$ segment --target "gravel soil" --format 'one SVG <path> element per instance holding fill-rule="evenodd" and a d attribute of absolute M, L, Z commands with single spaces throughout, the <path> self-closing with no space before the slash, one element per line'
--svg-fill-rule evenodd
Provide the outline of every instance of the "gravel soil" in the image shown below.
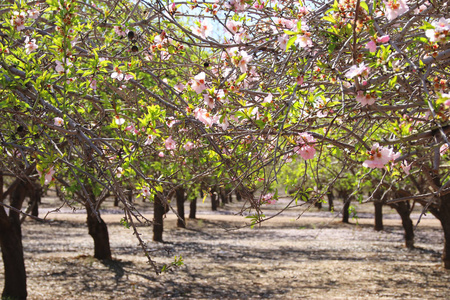
<path fill-rule="evenodd" d="M 298 213 L 294 212 L 284 214 L 253 228 L 247 227 L 248 219 L 232 214 L 238 210 L 233 205 L 222 209 L 218 212 L 209 212 L 207 208 L 200 205 L 197 219 L 187 221 L 187 229 L 176 228 L 176 216 L 170 212 L 165 220 L 164 243 L 152 243 L 152 227 L 140 225 L 139 230 L 159 268 L 166 264 L 170 265 L 175 256 L 182 256 L 185 264 L 157 275 L 148 263 L 131 231 L 118 223 L 123 215 L 105 209 L 102 216 L 108 225 L 114 261 L 101 261 L 93 258 L 93 241 L 88 234 L 83 213 L 53 213 L 47 217 L 47 223 L 27 219 L 23 225 L 23 240 L 28 278 L 29 299 L 260 299 L 450 299 L 450 272 L 442 268 L 440 258 L 443 246 L 443 236 L 439 221 L 428 216 L 423 218 L 416 231 L 416 249 L 410 250 L 403 247 L 403 232 L 400 219 L 388 209 L 385 215 L 385 231 L 374 232 L 370 216 L 371 206 L 361 209 L 360 218 L 350 224 L 342 224 L 337 215 L 326 212 L 307 212 L 297 220 Z M 3 264 L 0 263 L 0 289 L 3 283 Z"/>

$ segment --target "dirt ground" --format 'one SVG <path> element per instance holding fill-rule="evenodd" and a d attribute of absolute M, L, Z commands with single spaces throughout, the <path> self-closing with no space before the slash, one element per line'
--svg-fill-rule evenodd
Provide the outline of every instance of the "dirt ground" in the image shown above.
<path fill-rule="evenodd" d="M 158 275 L 153 272 L 131 231 L 119 224 L 120 214 L 109 209 L 103 212 L 103 216 L 108 225 L 114 261 L 100 261 L 93 258 L 93 242 L 87 232 L 83 212 L 73 214 L 65 213 L 50 214 L 47 224 L 27 219 L 23 226 L 23 239 L 28 277 L 29 299 L 257 299 L 262 298 L 301 299 L 450 299 L 450 272 L 441 267 L 440 258 L 443 246 L 443 235 L 438 221 L 428 216 L 424 217 L 416 232 L 416 249 L 410 250 L 403 247 L 403 233 L 400 219 L 387 208 L 385 215 L 385 230 L 377 233 L 372 229 L 371 206 L 360 208 L 359 224 L 342 224 L 336 213 L 314 211 L 305 213 L 301 218 L 297 219 L 298 212 L 290 212 L 266 222 L 260 227 L 235 229 L 249 222 L 244 217 L 233 215 L 238 205 L 223 208 L 217 213 L 210 212 L 206 204 L 199 207 L 198 220 L 188 220 L 187 229 L 176 229 L 176 219 L 173 213 L 169 213 L 165 221 L 164 243 L 152 243 L 152 228 L 141 226 L 140 231 L 149 248 L 153 250 L 152 257 L 160 267 L 173 261 L 174 256 L 183 256 L 184 265 Z M 3 266 L 1 262 L 0 289 L 3 283 Z"/>

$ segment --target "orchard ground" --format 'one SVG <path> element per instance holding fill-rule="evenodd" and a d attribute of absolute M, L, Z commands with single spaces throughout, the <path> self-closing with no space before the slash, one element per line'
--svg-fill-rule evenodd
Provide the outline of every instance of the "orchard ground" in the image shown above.
<path fill-rule="evenodd" d="M 164 243 L 152 243 L 152 228 L 141 224 L 138 229 L 152 251 L 152 257 L 159 265 L 170 264 L 175 256 L 182 256 L 185 264 L 157 276 L 148 263 L 131 230 L 119 224 L 122 212 L 108 203 L 102 211 L 102 217 L 107 222 L 114 261 L 100 261 L 93 258 L 93 242 L 87 231 L 85 212 L 81 210 L 71 213 L 65 209 L 47 216 L 47 223 L 27 219 L 23 225 L 23 240 L 28 278 L 29 299 L 249 299 L 268 298 L 291 299 L 450 299 L 450 271 L 442 268 L 440 258 L 443 247 L 443 234 L 439 222 L 431 216 L 423 216 L 416 232 L 416 249 L 410 250 L 403 247 L 403 232 L 400 219 L 392 209 L 384 208 L 385 231 L 377 232 L 373 230 L 373 204 L 356 205 L 358 219 L 353 219 L 351 224 L 342 224 L 338 214 L 312 208 L 297 219 L 304 207 L 288 211 L 252 229 L 246 226 L 250 220 L 236 214 L 244 203 L 236 202 L 211 213 L 209 198 L 203 204 L 199 198 L 197 220 L 187 220 L 187 229 L 176 228 L 176 217 L 171 211 L 165 220 Z M 61 205 L 54 197 L 44 198 L 40 211 L 42 217 L 50 210 Z M 135 203 L 151 220 L 152 214 L 150 202 L 143 203 L 139 200 Z M 275 213 L 289 199 L 282 199 L 280 204 L 269 207 L 267 215 Z M 419 210 L 413 212 L 413 222 L 417 221 Z M 1 269 L 0 282 L 3 283 L 3 269 Z M 189 213 L 189 202 L 185 211 Z"/>

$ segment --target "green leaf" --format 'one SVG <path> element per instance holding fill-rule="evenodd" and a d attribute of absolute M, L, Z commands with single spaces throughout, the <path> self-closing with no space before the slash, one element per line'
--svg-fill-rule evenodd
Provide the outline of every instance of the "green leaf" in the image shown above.
<path fill-rule="evenodd" d="M 236 83 L 238 83 L 242 81 L 246 78 L 247 74 L 248 73 L 243 73 L 245 74 L 240 75 L 238 79 L 237 78 Z"/>
<path fill-rule="evenodd" d="M 324 21 L 328 21 L 334 24 L 336 23 L 336 19 L 332 16 L 324 16 L 323 19 Z"/>
<path fill-rule="evenodd" d="M 288 30 L 285 29 L 284 32 L 285 33 L 288 35 L 291 35 L 298 34 L 298 32 L 296 32 Z"/>
<path fill-rule="evenodd" d="M 290 47 L 294 44 L 297 38 L 297 36 L 294 36 L 290 38 L 286 45 L 286 51 L 288 51 Z"/>
<path fill-rule="evenodd" d="M 369 10 L 368 6 L 366 2 L 360 2 L 360 6 L 366 10 L 366 12 L 369 12 Z"/>

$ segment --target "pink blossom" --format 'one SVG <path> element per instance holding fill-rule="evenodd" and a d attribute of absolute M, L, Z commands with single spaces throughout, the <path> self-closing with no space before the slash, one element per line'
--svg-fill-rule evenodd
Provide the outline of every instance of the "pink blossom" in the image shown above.
<path fill-rule="evenodd" d="M 33 19 L 38 19 L 39 15 L 40 14 L 38 10 L 34 9 L 32 9 L 28 11 L 28 16 Z"/>
<path fill-rule="evenodd" d="M 197 119 L 203 123 L 208 127 L 211 127 L 213 124 L 213 120 L 210 115 L 207 111 L 206 109 L 196 108 L 194 111 L 194 115 L 196 119 Z"/>
<path fill-rule="evenodd" d="M 216 95 L 219 100 L 223 103 L 228 103 L 228 99 L 226 94 L 225 93 L 223 89 L 219 89 L 221 90 L 218 90 Z"/>
<path fill-rule="evenodd" d="M 235 42 L 238 44 L 242 42 L 245 42 L 247 40 L 248 36 L 248 35 L 247 31 L 243 30 L 241 30 L 241 31 L 235 34 L 234 37 Z"/>
<path fill-rule="evenodd" d="M 24 22 L 25 24 L 26 13 L 22 11 L 23 12 L 14 11 L 13 14 L 11 21 L 11 25 L 13 25 L 16 30 L 20 31 L 25 29 Z"/>
<path fill-rule="evenodd" d="M 111 78 L 116 79 L 119 81 L 122 81 L 124 79 L 124 75 L 122 71 L 117 67 L 115 67 L 115 71 L 111 74 Z"/>
<path fill-rule="evenodd" d="M 116 174 L 117 178 L 121 178 L 124 173 L 123 169 L 122 167 L 118 167 L 116 170 Z"/>
<path fill-rule="evenodd" d="M 168 6 L 168 9 L 169 13 L 174 14 L 177 10 L 176 3 L 172 3 L 172 4 Z"/>
<path fill-rule="evenodd" d="M 278 37 L 278 41 L 280 49 L 284 51 L 286 51 L 287 44 L 289 40 L 289 35 L 285 34 L 281 35 L 283 36 Z"/>
<path fill-rule="evenodd" d="M 211 109 L 213 109 L 215 107 L 215 103 L 213 98 L 207 93 L 203 95 L 204 97 L 204 103 Z"/>
<path fill-rule="evenodd" d="M 387 18 L 389 21 L 393 20 L 399 16 L 403 14 L 409 10 L 408 6 L 404 0 L 390 0 L 386 2 L 385 3 L 385 14 Z"/>
<path fill-rule="evenodd" d="M 303 48 L 310 47 L 313 45 L 312 41 L 308 33 L 303 35 L 298 35 L 296 40 L 295 43 L 299 45 L 299 47 Z"/>
<path fill-rule="evenodd" d="M 181 92 L 185 89 L 185 85 L 181 83 L 179 83 L 175 85 L 174 88 L 176 91 Z"/>
<path fill-rule="evenodd" d="M 176 143 L 172 138 L 172 136 L 169 136 L 165 141 L 165 146 L 167 150 L 172 150 L 176 149 Z"/>
<path fill-rule="evenodd" d="M 242 50 L 241 50 L 236 60 L 235 58 L 235 63 L 236 61 L 238 62 L 234 64 L 238 67 L 239 67 L 242 73 L 246 73 L 247 71 L 247 65 L 252 59 L 253 58 L 249 55 L 248 55 L 246 51 Z"/>
<path fill-rule="evenodd" d="M 367 43 L 365 48 L 368 49 L 369 49 L 369 51 L 373 53 L 377 51 L 376 50 L 377 47 L 375 42 L 371 40 L 371 41 Z"/>
<path fill-rule="evenodd" d="M 122 29 L 120 26 L 114 26 L 114 30 L 115 32 L 118 36 L 122 36 L 125 37 L 127 35 Z"/>
<path fill-rule="evenodd" d="M 443 144 L 440 148 L 440 154 L 441 156 L 445 154 L 448 150 L 449 147 L 447 143 Z"/>
<path fill-rule="evenodd" d="M 25 46 L 26 54 L 29 54 L 34 51 L 38 49 L 38 44 L 37 46 L 36 41 L 35 39 L 31 39 L 27 36 L 25 40 Z"/>
<path fill-rule="evenodd" d="M 124 79 L 125 81 L 129 81 L 129 80 L 134 78 L 134 76 L 130 74 L 125 74 Z"/>
<path fill-rule="evenodd" d="M 194 148 L 194 143 L 190 141 L 189 141 L 183 146 L 186 151 L 189 151 Z"/>
<path fill-rule="evenodd" d="M 272 103 L 273 101 L 273 96 L 270 92 L 264 99 L 263 103 Z"/>
<path fill-rule="evenodd" d="M 199 22 L 199 26 L 192 26 L 191 29 L 195 34 L 200 36 L 205 39 L 210 35 L 213 29 L 211 24 L 206 20 L 202 20 L 204 21 Z"/>
<path fill-rule="evenodd" d="M 346 77 L 350 79 L 352 78 L 360 75 L 364 77 L 367 77 L 369 73 L 370 69 L 363 63 L 362 62 L 359 66 L 355 65 L 352 66 L 345 74 Z"/>
<path fill-rule="evenodd" d="M 358 91 L 356 98 L 356 102 L 357 100 L 363 106 L 370 105 L 374 104 L 376 99 L 370 94 L 364 94 L 364 92 L 362 91 Z"/>
<path fill-rule="evenodd" d="M 315 143 L 316 141 L 314 137 L 308 133 L 304 132 L 305 133 L 300 133 L 298 138 L 297 139 L 298 146 L 294 147 L 294 152 L 300 155 L 303 159 L 307 160 L 313 158 L 316 152 L 315 147 L 314 149 Z"/>
<path fill-rule="evenodd" d="M 166 123 L 169 128 L 171 128 L 180 121 L 178 120 L 173 117 L 169 117 L 168 116 L 167 121 Z"/>
<path fill-rule="evenodd" d="M 55 117 L 54 120 L 54 124 L 55 126 L 59 126 L 60 127 L 64 125 L 64 121 L 63 119 L 59 117 Z"/>
<path fill-rule="evenodd" d="M 364 167 L 375 168 L 385 168 L 385 166 L 388 162 L 393 161 L 397 158 L 399 157 L 400 153 L 397 153 L 393 151 L 393 149 L 385 147 L 379 146 L 379 144 L 375 143 L 369 152 L 369 159 L 364 161 L 363 164 Z"/>
<path fill-rule="evenodd" d="M 284 19 L 285 18 L 281 19 L 281 24 L 288 29 L 292 29 L 296 24 L 292 21 L 294 20 Z"/>
<path fill-rule="evenodd" d="M 226 24 L 227 29 L 234 34 L 236 34 L 238 32 L 242 25 L 242 22 L 238 22 L 233 20 L 228 20 Z"/>
<path fill-rule="evenodd" d="M 151 135 L 148 135 L 147 139 L 145 140 L 144 145 L 149 145 L 153 143 L 154 139 L 155 138 Z"/>
<path fill-rule="evenodd" d="M 442 17 L 437 21 L 436 20 L 431 23 L 432 26 L 434 26 L 434 29 L 429 29 L 425 31 L 425 34 L 431 42 L 439 42 L 445 40 L 445 39 L 448 34 L 450 30 L 450 19 L 446 19 Z"/>
<path fill-rule="evenodd" d="M 401 167 L 406 174 L 409 175 L 410 173 L 410 171 L 412 163 L 408 164 L 406 160 L 401 163 Z"/>
<path fill-rule="evenodd" d="M 125 123 L 125 119 L 118 117 L 120 116 L 115 116 L 115 123 L 120 126 L 121 125 Z"/>
<path fill-rule="evenodd" d="M 146 186 L 144 186 L 141 191 L 141 192 L 144 197 L 148 197 L 151 196 L 150 188 Z"/>
<path fill-rule="evenodd" d="M 415 14 L 419 14 L 420 13 L 426 9 L 427 9 L 427 6 L 431 4 L 428 1 L 418 7 L 414 12 Z"/>
<path fill-rule="evenodd" d="M 205 76 L 206 76 L 204 72 L 202 72 L 200 73 L 194 77 L 194 78 L 191 85 L 193 90 L 198 94 L 200 94 L 203 90 L 207 89 L 206 85 L 205 84 Z"/>
<path fill-rule="evenodd" d="M 62 62 L 58 60 L 55 61 L 56 64 L 55 71 L 59 73 L 63 73 L 65 70 L 63 62 Z M 66 67 L 70 66 L 73 64 L 69 62 L 67 58 L 66 59 Z"/>
<path fill-rule="evenodd" d="M 263 195 L 261 199 L 262 204 L 263 203 L 270 204 L 275 204 L 277 200 L 273 198 L 274 194 L 273 193 L 269 193 L 264 195 Z"/>
<path fill-rule="evenodd" d="M 379 37 L 377 38 L 377 42 L 380 43 L 385 43 L 389 42 L 390 38 L 390 36 L 388 35 L 383 35 L 385 36 Z"/>
<path fill-rule="evenodd" d="M 302 85 L 304 81 L 304 77 L 302 76 L 297 76 L 296 80 L 298 85 Z"/>
<path fill-rule="evenodd" d="M 139 131 L 140 130 L 136 129 L 135 125 L 131 123 L 132 124 L 130 124 L 123 130 L 128 131 L 129 131 L 133 133 L 133 135 L 135 135 L 139 133 Z"/>
<path fill-rule="evenodd" d="M 258 1 L 255 1 L 255 3 L 253 5 L 254 8 L 258 10 L 260 10 L 264 9 L 264 3 L 266 2 L 261 2 L 261 4 L 258 3 Z"/>
<path fill-rule="evenodd" d="M 98 89 L 97 88 L 97 81 L 94 79 L 92 79 L 90 83 L 90 87 L 94 90 Z"/>
<path fill-rule="evenodd" d="M 166 155 L 162 152 L 159 152 L 158 156 L 161 158 L 164 158 L 165 156 Z"/>
<path fill-rule="evenodd" d="M 55 172 L 54 169 L 54 167 L 52 166 L 47 170 L 42 170 L 41 172 L 41 168 L 38 166 L 37 165 L 36 170 L 41 178 L 44 173 L 44 185 L 46 185 L 50 184 L 53 179 L 53 176 Z M 46 172 L 43 172 L 44 171 Z"/>
<path fill-rule="evenodd" d="M 226 116 L 223 116 L 223 119 L 221 123 L 220 120 L 222 118 L 218 118 L 218 122 L 217 120 L 218 126 L 219 126 L 223 129 L 222 130 L 226 131 L 229 125 L 229 122 Z"/>

